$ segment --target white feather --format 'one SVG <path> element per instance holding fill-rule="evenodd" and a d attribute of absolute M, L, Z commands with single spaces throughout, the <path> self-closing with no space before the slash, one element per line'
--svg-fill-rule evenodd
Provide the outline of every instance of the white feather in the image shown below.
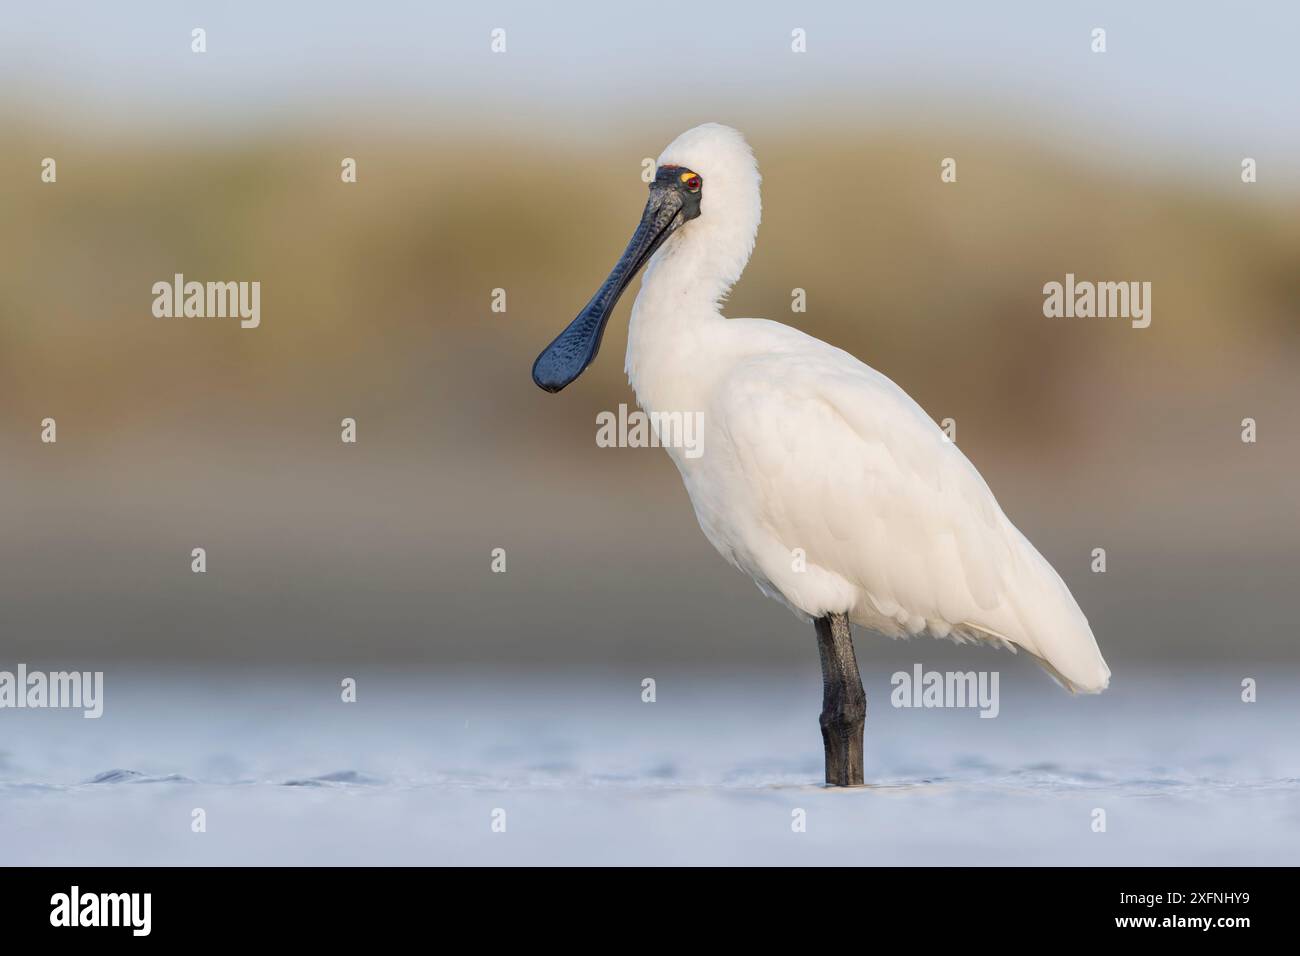
<path fill-rule="evenodd" d="M 760 180 L 753 154 L 738 131 L 711 123 L 686 132 L 664 151 L 659 161 L 688 167 L 704 178 L 700 216 L 674 233 L 651 261 L 633 310 L 626 367 L 641 406 L 650 412 L 703 412 L 703 453 L 696 458 L 670 447 L 705 535 L 723 556 L 802 617 L 845 611 L 853 622 L 894 638 L 929 633 L 959 641 L 981 640 L 1027 651 L 1069 689 L 1096 692 L 1106 688 L 1110 674 L 1083 614 L 1055 570 L 1008 520 L 978 472 L 915 402 L 894 383 L 847 353 L 789 327 L 761 319 L 723 319 L 717 308 L 749 260 L 761 215 Z"/>

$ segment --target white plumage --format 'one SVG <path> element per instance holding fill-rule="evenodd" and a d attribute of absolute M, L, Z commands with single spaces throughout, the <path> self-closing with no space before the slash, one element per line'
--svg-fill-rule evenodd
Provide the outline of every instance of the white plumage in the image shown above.
<path fill-rule="evenodd" d="M 639 402 L 647 412 L 703 412 L 704 454 L 693 458 L 671 447 L 702 529 L 718 551 L 768 593 L 809 619 L 843 611 L 852 622 L 893 637 L 928 633 L 961 641 L 982 640 L 1026 650 L 1069 689 L 1096 692 L 1106 688 L 1110 674 L 1083 614 L 1057 573 L 1008 519 L 976 470 L 914 401 L 893 382 L 846 353 L 785 325 L 758 319 L 725 319 L 717 309 L 750 258 L 761 214 L 760 177 L 750 149 L 737 130 L 709 123 L 684 133 L 665 150 L 658 163 L 692 169 L 704 178 L 699 217 L 676 229 L 651 259 L 633 309 L 626 367 Z"/>

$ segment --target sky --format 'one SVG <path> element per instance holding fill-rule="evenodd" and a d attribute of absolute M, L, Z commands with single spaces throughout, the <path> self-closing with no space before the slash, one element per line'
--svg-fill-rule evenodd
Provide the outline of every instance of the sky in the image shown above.
<path fill-rule="evenodd" d="M 1009 119 L 1033 116 L 1036 124 L 1102 147 L 1152 137 L 1198 150 L 1220 148 L 1284 166 L 1300 142 L 1299 4 L 1289 3 L 929 3 L 773 2 L 617 5 L 589 0 L 555 3 L 321 2 L 281 5 L 237 0 L 141 0 L 126 4 L 47 0 L 39 4 L 7 3 L 0 40 L 1 103 L 35 120 L 68 115 L 80 123 L 160 125 L 219 129 L 327 117 L 346 123 L 388 114 L 434 132 L 439 122 L 467 117 L 508 128 L 524 123 L 563 137 L 598 123 L 636 125 L 639 115 L 692 113 L 786 123 L 822 111 L 846 121 L 895 114 L 924 122 L 916 103 Z M 207 30 L 207 54 L 190 52 L 190 30 Z M 506 53 L 490 52 L 491 30 L 506 30 Z M 791 53 L 791 31 L 805 29 L 807 53 Z M 1107 30 L 1104 55 L 1090 50 L 1095 27 Z"/>

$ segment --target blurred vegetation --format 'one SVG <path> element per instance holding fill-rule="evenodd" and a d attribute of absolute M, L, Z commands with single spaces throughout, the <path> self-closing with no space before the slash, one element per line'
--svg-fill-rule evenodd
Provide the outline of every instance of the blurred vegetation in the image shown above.
<path fill-rule="evenodd" d="M 0 274 L 0 387 L 6 419 L 28 421 L 54 402 L 87 423 L 130 427 L 138 419 L 188 419 L 212 405 L 265 409 L 342 393 L 371 406 L 388 402 L 469 402 L 501 412 L 491 431 L 513 441 L 550 412 L 527 378 L 532 356 L 583 304 L 630 234 L 641 204 L 640 160 L 658 145 L 624 139 L 595 148 L 523 143 L 467 128 L 424 139 L 350 142 L 324 132 L 216 141 L 90 140 L 21 128 L 9 131 L 0 169 L 0 205 L 6 210 Z M 1249 379 L 1263 362 L 1300 348 L 1300 228 L 1290 209 L 1193 188 L 1183 180 L 1094 168 L 1013 138 L 987 135 L 963 138 L 956 185 L 939 182 L 940 144 L 903 130 L 844 136 L 751 131 L 764 176 L 765 217 L 756 254 L 726 311 L 789 321 L 858 355 L 896 379 L 937 416 L 957 411 L 990 422 L 1010 441 L 1050 426 L 1059 441 L 1076 440 L 1106 403 L 1079 403 L 1079 392 L 1123 392 L 1128 385 L 1192 392 L 1206 380 Z M 1117 320 L 1046 320 L 1042 315 L 1042 284 L 1070 272 L 1082 278 L 1153 282 L 1154 325 L 1140 332 Z M 263 327 L 247 332 L 227 321 L 154 319 L 150 285 L 177 272 L 193 280 L 261 280 Z M 629 398 L 622 370 L 628 295 L 580 400 L 595 409 Z M 56 186 L 39 182 L 39 161 L 48 154 L 59 161 Z M 359 183 L 340 183 L 342 157 L 358 159 Z M 808 313 L 790 314 L 793 287 L 807 289 Z M 489 311 L 491 289 L 507 289 L 508 313 Z"/>
<path fill-rule="evenodd" d="M 0 491 L 14 506 L 0 510 L 0 627 L 13 653 L 193 656 L 457 660 L 684 660 L 697 655 L 806 659 L 788 617 L 717 559 L 696 529 L 678 477 L 662 451 L 596 449 L 594 413 L 633 400 L 622 371 L 630 293 L 609 328 L 602 356 L 579 384 L 556 398 L 531 385 L 531 360 L 586 300 L 623 247 L 643 206 L 642 164 L 679 130 L 591 136 L 569 144 L 453 126 L 421 138 L 284 128 L 232 136 L 110 137 L 9 123 L 0 164 Z M 1300 524 L 1293 497 L 1300 443 L 1293 421 L 1300 399 L 1300 232 L 1293 199 L 1257 185 L 1203 183 L 1172 167 L 1127 168 L 1006 133 L 871 129 L 852 133 L 813 125 L 748 129 L 764 175 L 764 218 L 755 255 L 725 311 L 789 322 L 850 351 L 896 380 L 936 418 L 955 417 L 959 440 L 1012 517 L 1054 562 L 1087 610 L 1112 663 L 1128 654 L 1295 654 L 1288 629 Z M 151 286 L 180 272 L 190 280 L 261 281 L 262 327 L 243 331 L 236 320 L 153 318 Z M 1153 283 L 1153 325 L 1137 331 L 1126 320 L 1044 319 L 1041 287 L 1065 277 Z M 510 545 L 509 584 L 486 572 L 483 555 L 502 542 Z M 206 581 L 189 574 L 187 554 L 198 540 L 217 557 Z M 360 421 L 361 444 L 340 453 L 341 417 Z M 1115 574 L 1089 573 L 1090 548 L 1107 546 Z M 43 417 L 59 419 L 59 445 L 36 441 Z M 957 153 L 958 183 L 940 183 L 939 160 Z M 1241 444 L 1239 421 L 1258 418 L 1259 445 Z M 58 160 L 58 184 L 39 181 L 44 156 Z M 359 182 L 340 182 L 342 158 L 357 159 Z M 808 312 L 790 313 L 792 288 L 807 290 Z M 491 312 L 492 289 L 507 290 L 508 312 Z"/>

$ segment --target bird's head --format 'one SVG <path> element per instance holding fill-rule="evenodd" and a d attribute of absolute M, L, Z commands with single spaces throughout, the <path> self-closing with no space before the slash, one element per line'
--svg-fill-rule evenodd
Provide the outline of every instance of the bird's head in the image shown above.
<path fill-rule="evenodd" d="M 568 327 L 537 357 L 532 372 L 534 382 L 547 392 L 557 392 L 573 382 L 597 356 L 606 324 L 625 289 L 643 266 L 654 258 L 656 267 L 671 261 L 689 269 L 702 295 L 716 303 L 738 278 L 751 253 L 761 213 L 760 178 L 752 152 L 741 134 L 730 127 L 709 123 L 687 130 L 662 152 L 639 224 L 623 253 L 600 288 Z"/>

